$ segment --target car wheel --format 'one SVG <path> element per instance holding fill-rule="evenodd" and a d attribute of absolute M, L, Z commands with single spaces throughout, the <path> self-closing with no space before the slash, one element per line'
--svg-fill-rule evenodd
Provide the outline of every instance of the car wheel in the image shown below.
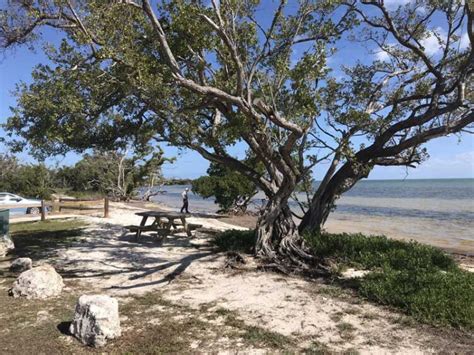
<path fill-rule="evenodd" d="M 33 208 L 28 208 L 26 212 L 27 214 L 31 214 L 35 215 L 40 213 L 40 209 L 37 207 L 31 207 Z"/>

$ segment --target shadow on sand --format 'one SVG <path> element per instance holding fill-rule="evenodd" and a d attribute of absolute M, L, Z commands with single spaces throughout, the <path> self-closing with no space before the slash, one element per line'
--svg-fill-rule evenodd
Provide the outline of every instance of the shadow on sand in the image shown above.
<path fill-rule="evenodd" d="M 99 279 L 120 276 L 121 283 L 104 288 L 126 290 L 168 283 L 178 277 L 195 261 L 215 254 L 216 250 L 200 238 L 191 238 L 180 235 L 170 235 L 160 242 L 152 235 L 144 233 L 139 241 L 135 241 L 134 235 L 126 233 L 122 226 L 107 223 L 85 229 L 81 228 L 49 231 L 34 231 L 18 233 L 14 238 L 16 243 L 20 246 L 6 261 L 25 256 L 32 258 L 34 264 L 46 262 L 53 264 L 65 280 L 82 279 L 97 279 L 98 285 L 102 284 Z"/>

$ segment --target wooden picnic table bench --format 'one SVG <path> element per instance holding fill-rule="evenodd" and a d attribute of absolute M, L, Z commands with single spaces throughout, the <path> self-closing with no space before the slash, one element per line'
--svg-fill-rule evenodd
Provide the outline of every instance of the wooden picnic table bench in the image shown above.
<path fill-rule="evenodd" d="M 188 224 L 185 218 L 191 215 L 183 213 L 170 211 L 146 211 L 135 213 L 139 216 L 142 216 L 142 220 L 139 226 L 133 225 L 124 227 L 136 233 L 135 238 L 137 241 L 143 231 L 156 231 L 159 237 L 163 238 L 173 233 L 172 228 L 176 231 L 183 230 L 190 238 L 192 235 L 191 230 L 196 229 L 202 225 L 198 225 Z M 155 219 L 151 225 L 146 225 L 147 220 L 151 217 Z M 182 225 L 182 229 L 177 227 Z"/>

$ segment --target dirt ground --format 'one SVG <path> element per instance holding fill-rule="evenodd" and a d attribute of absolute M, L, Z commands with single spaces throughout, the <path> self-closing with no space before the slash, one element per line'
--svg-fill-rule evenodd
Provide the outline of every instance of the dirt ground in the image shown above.
<path fill-rule="evenodd" d="M 226 254 L 216 252 L 209 243 L 212 234 L 197 232 L 194 238 L 179 235 L 168 237 L 161 246 L 151 237 L 144 237 L 138 242 L 125 233 L 123 226 L 140 223 L 140 217 L 133 215 L 140 208 L 122 205 L 113 210 L 110 219 L 94 217 L 81 217 L 88 225 L 78 241 L 59 249 L 46 260 L 34 260 L 36 265 L 47 262 L 54 264 L 69 286 L 64 297 L 70 297 L 69 306 L 73 310 L 73 299 L 82 293 L 105 293 L 118 298 L 125 325 L 124 336 L 103 350 L 113 352 L 124 352 L 127 347 L 122 343 L 128 338 L 133 345 L 133 336 L 149 339 L 151 332 L 181 326 L 176 332 L 185 331 L 191 335 L 177 347 L 159 348 L 156 352 L 197 351 L 249 352 L 255 353 L 279 350 L 314 353 L 337 352 L 379 353 L 471 352 L 474 347 L 472 334 L 420 325 L 408 317 L 395 311 L 363 301 L 347 290 L 320 280 L 312 280 L 259 271 L 256 261 L 251 257 L 246 257 L 245 263 L 237 269 L 226 268 Z M 239 226 L 229 224 L 233 219 L 212 219 L 190 218 L 189 222 L 202 224 L 205 228 L 218 231 L 233 228 L 244 228 L 249 221 L 242 221 Z M 78 343 L 55 330 L 67 352 L 85 351 Z M 129 350 L 139 352 L 149 352 L 150 348 L 139 342 Z M 5 293 L 12 278 L 3 278 L 0 283 L 1 293 Z M 3 308 L 0 313 L 0 323 L 8 318 Z M 0 264 L 0 270 L 6 270 L 8 263 L 4 262 Z M 0 336 L 7 336 L 9 331 L 2 328 Z M 0 299 L 3 307 L 11 301 Z"/>

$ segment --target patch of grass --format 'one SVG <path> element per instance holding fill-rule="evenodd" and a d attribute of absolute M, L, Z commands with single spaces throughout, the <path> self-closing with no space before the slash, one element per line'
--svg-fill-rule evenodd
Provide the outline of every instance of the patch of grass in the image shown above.
<path fill-rule="evenodd" d="M 304 354 L 317 355 L 333 354 L 333 352 L 329 350 L 328 346 L 320 342 L 316 341 L 312 341 L 310 345 L 303 351 Z"/>
<path fill-rule="evenodd" d="M 259 327 L 248 325 L 241 319 L 235 311 L 220 307 L 214 310 L 215 304 L 209 303 L 204 304 L 198 309 L 174 303 L 165 299 L 156 291 L 139 296 L 135 296 L 132 301 L 127 303 L 120 307 L 121 314 L 129 317 L 123 326 L 133 328 L 126 332 L 118 339 L 111 342 L 105 349 L 111 353 L 119 352 L 144 353 L 187 353 L 191 351 L 190 344 L 199 344 L 199 352 L 216 351 L 216 343 L 222 344 L 218 340 L 225 336 L 231 349 L 235 350 L 236 343 L 240 347 L 256 346 L 268 349 L 284 349 L 294 344 L 291 339 L 278 333 L 269 331 Z M 223 323 L 211 323 L 207 320 L 214 320 L 219 316 L 224 318 Z M 158 321 L 150 324 L 150 320 Z M 164 307 L 153 307 L 158 305 Z"/>
<path fill-rule="evenodd" d="M 356 329 L 352 324 L 345 322 L 341 322 L 336 325 L 336 327 L 339 331 L 341 338 L 345 340 L 352 340 L 354 337 L 353 333 Z"/>
<path fill-rule="evenodd" d="M 420 321 L 435 325 L 449 325 L 460 328 L 474 329 L 474 274 L 459 269 L 452 257 L 446 254 L 439 249 L 414 242 L 407 242 L 392 240 L 382 236 L 369 237 L 358 234 L 324 234 L 306 237 L 307 241 L 315 255 L 343 265 L 372 270 L 368 275 L 351 283 L 358 293 L 366 298 L 381 304 L 395 306 Z"/>
<path fill-rule="evenodd" d="M 341 312 L 334 312 L 336 313 L 332 313 L 329 317 L 331 320 L 337 323 L 337 322 L 341 321 L 341 318 L 342 320 L 344 314 Z"/>
<path fill-rule="evenodd" d="M 231 251 L 252 254 L 254 250 L 256 240 L 256 236 L 253 230 L 246 231 L 234 230 L 228 230 L 217 235 L 212 242 L 220 251 Z"/>
<path fill-rule="evenodd" d="M 340 286 L 336 285 L 332 285 L 320 284 L 315 287 L 311 288 L 314 293 L 334 298 L 337 298 L 349 301 L 353 299 L 353 292 L 350 291 L 352 290 L 345 289 Z"/>
<path fill-rule="evenodd" d="M 245 332 L 242 336 L 242 338 L 253 345 L 269 347 L 276 349 L 282 349 L 294 343 L 291 339 L 279 333 L 266 330 L 262 328 L 254 326 L 245 326 Z"/>
<path fill-rule="evenodd" d="M 77 299 L 77 295 L 64 293 L 60 296 L 44 300 L 27 300 L 23 298 L 15 298 L 8 296 L 7 288 L 0 288 L 0 353 L 5 354 L 36 354 L 56 352 L 64 354 L 73 352 L 78 353 L 84 353 L 79 346 L 74 352 L 64 340 L 64 336 L 59 329 L 59 326 L 71 321 L 74 313 L 74 306 Z M 39 317 L 39 312 L 44 314 L 43 318 Z"/>
<path fill-rule="evenodd" d="M 277 332 L 270 331 L 260 327 L 248 325 L 240 318 L 238 316 L 236 312 L 225 309 L 215 310 L 226 317 L 224 324 L 232 328 L 239 330 L 238 335 L 240 337 L 248 344 L 254 346 L 262 347 L 262 346 L 280 350 L 295 345 L 293 340 L 289 337 Z"/>
<path fill-rule="evenodd" d="M 49 220 L 42 222 L 31 222 L 12 224 L 10 228 L 11 234 L 15 247 L 13 254 L 18 257 L 29 257 L 33 259 L 39 259 L 46 258 L 51 255 L 54 251 L 71 243 L 79 241 L 86 224 L 80 220 L 71 219 L 69 220 Z"/>
<path fill-rule="evenodd" d="M 222 316 L 226 316 L 232 313 L 232 311 L 226 308 L 225 308 L 219 307 L 221 308 L 216 309 L 215 312 L 217 315 Z"/>
<path fill-rule="evenodd" d="M 361 316 L 363 319 L 370 320 L 374 320 L 379 318 L 378 314 L 370 312 L 366 312 L 361 315 Z"/>

